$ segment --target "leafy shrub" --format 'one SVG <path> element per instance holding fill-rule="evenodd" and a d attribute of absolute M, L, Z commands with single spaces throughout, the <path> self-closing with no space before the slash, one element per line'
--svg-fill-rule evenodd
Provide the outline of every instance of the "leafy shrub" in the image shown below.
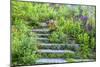
<path fill-rule="evenodd" d="M 70 59 L 65 59 L 70 63 L 74 63 L 75 62 L 73 58 L 68 58 Z"/>
<path fill-rule="evenodd" d="M 37 42 L 35 38 L 36 38 L 35 34 L 30 34 L 34 36 L 28 36 L 31 35 L 27 33 L 30 33 L 28 31 L 28 27 L 24 24 L 22 20 L 18 19 L 14 19 L 16 20 L 14 21 L 16 25 L 13 25 L 12 32 L 12 61 L 13 63 L 11 64 L 16 65 L 22 64 L 20 65 L 27 64 L 25 65 L 30 64 L 36 63 L 33 61 L 35 61 L 37 57 L 36 54 L 33 53 L 33 51 L 37 49 L 36 44 L 37 46 Z"/>
<path fill-rule="evenodd" d="M 66 38 L 66 36 L 63 32 L 59 31 L 57 32 L 53 32 L 50 37 L 51 38 L 49 38 L 51 42 L 62 43 L 63 43 L 67 40 L 63 41 L 65 40 L 62 40 Z"/>
<path fill-rule="evenodd" d="M 95 49 L 96 43 L 96 41 L 94 37 L 92 37 L 90 43 L 91 41 L 91 48 L 94 49 Z"/>
<path fill-rule="evenodd" d="M 88 58 L 90 53 L 89 42 L 89 38 L 90 38 L 88 34 L 86 33 L 82 34 L 81 34 L 78 36 L 80 45 L 80 52 L 79 52 L 82 58 Z"/>

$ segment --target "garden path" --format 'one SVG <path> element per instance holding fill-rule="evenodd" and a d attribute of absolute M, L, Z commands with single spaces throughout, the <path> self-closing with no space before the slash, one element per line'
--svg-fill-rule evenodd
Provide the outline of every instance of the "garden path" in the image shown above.
<path fill-rule="evenodd" d="M 41 22 L 43 23 L 40 23 L 40 28 L 31 30 L 34 32 L 35 32 L 38 37 L 37 40 L 41 43 L 37 46 L 41 46 L 41 48 L 40 48 L 35 52 L 42 55 L 43 54 L 66 54 L 64 53 L 68 54 L 66 53 L 71 54 L 76 54 L 78 47 L 79 49 L 79 44 L 66 44 L 52 43 L 50 42 L 48 36 L 49 38 L 50 34 L 47 24 L 45 22 Z M 36 60 L 36 64 L 42 64 L 57 63 L 65 63 L 70 61 L 66 61 L 68 60 L 62 57 L 56 58 L 51 57 L 53 58 L 51 58 L 47 57 L 49 58 L 45 58 L 45 55 L 44 58 L 40 58 Z M 91 59 L 82 59 L 73 57 L 73 60 L 72 61 L 77 62 L 90 61 L 94 61 Z M 63 49 L 66 48 L 68 49 Z"/>

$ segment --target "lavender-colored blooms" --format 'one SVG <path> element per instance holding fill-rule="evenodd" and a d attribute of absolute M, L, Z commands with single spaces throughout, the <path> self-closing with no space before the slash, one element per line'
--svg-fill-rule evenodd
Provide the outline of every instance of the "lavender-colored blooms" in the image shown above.
<path fill-rule="evenodd" d="M 80 16 L 81 21 L 83 22 L 83 26 L 85 26 L 87 22 L 88 18 L 87 16 Z"/>
<path fill-rule="evenodd" d="M 88 19 L 88 17 L 86 16 L 81 16 L 80 19 L 84 22 L 86 23 Z"/>
<path fill-rule="evenodd" d="M 86 23 L 88 19 L 88 17 L 86 16 L 80 15 L 82 16 L 77 15 L 73 18 L 76 20 L 80 20 L 79 19 L 82 21 L 84 22 L 82 23 Z"/>

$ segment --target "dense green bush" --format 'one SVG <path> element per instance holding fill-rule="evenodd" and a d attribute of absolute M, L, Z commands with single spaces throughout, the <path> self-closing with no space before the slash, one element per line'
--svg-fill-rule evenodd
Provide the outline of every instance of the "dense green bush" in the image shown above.
<path fill-rule="evenodd" d="M 26 22 L 27 22 L 27 18 L 28 20 L 31 16 L 28 15 L 32 15 L 27 13 L 27 9 L 30 11 L 31 10 L 31 6 L 33 4 L 29 3 L 29 4 L 21 2 L 14 2 L 13 0 L 12 5 L 13 3 L 12 10 L 12 28 L 11 32 L 12 40 L 12 49 L 11 47 L 12 53 L 12 65 L 29 65 L 34 63 L 35 65 L 35 61 L 38 57 L 39 56 L 32 52 L 38 49 L 37 48 L 36 46 L 38 43 L 36 39 L 36 35 L 35 34 L 30 32 L 31 31 L 29 26 L 28 26 Z M 23 6 L 28 7 L 28 8 L 24 8 Z M 30 7 L 27 6 L 29 6 L 30 4 Z"/>
<path fill-rule="evenodd" d="M 20 65 L 27 64 L 31 64 L 35 63 L 35 61 L 37 57 L 37 55 L 32 52 L 35 51 L 37 49 L 36 44 L 37 46 L 37 42 L 35 38 L 36 38 L 35 34 L 28 32 L 29 31 L 27 25 L 24 24 L 22 20 L 18 19 L 15 19 L 14 23 L 16 24 L 12 26 L 12 61 L 14 65 L 19 64 L 17 65 L 22 64 Z"/>
<path fill-rule="evenodd" d="M 52 42 L 59 43 L 66 43 L 64 42 L 66 41 L 62 40 L 66 38 L 66 36 L 63 32 L 59 31 L 55 32 L 53 32 L 50 37 L 50 41 Z"/>
<path fill-rule="evenodd" d="M 57 26 L 57 30 L 52 33 L 50 39 L 50 41 L 56 42 L 60 42 L 60 41 L 64 43 L 68 41 L 68 39 L 72 39 L 71 38 L 75 39 L 78 35 L 78 34 L 82 33 L 82 29 L 80 25 L 82 24 L 79 22 L 74 22 L 70 20 L 65 20 L 64 17 L 60 17 L 62 18 L 58 20 Z"/>
<path fill-rule="evenodd" d="M 82 58 L 89 58 L 91 54 L 92 52 L 92 55 L 95 51 L 95 45 L 96 47 L 95 43 L 96 45 L 95 41 L 95 37 L 92 37 L 92 40 L 91 37 L 87 34 L 89 33 L 86 33 L 78 35 L 78 42 L 80 43 L 80 47 L 82 48 L 78 49 L 82 52 L 79 52 Z M 94 57 L 91 58 L 95 58 L 95 54 L 94 53 Z"/>

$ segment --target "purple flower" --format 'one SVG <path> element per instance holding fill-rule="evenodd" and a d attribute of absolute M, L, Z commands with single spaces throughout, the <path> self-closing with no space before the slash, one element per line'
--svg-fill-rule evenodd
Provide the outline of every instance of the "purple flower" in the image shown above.
<path fill-rule="evenodd" d="M 88 17 L 86 16 L 82 16 L 79 18 L 83 21 L 87 21 L 88 19 Z"/>
<path fill-rule="evenodd" d="M 81 16 L 80 18 L 83 23 L 84 27 L 86 25 L 88 18 L 87 16 Z"/>

